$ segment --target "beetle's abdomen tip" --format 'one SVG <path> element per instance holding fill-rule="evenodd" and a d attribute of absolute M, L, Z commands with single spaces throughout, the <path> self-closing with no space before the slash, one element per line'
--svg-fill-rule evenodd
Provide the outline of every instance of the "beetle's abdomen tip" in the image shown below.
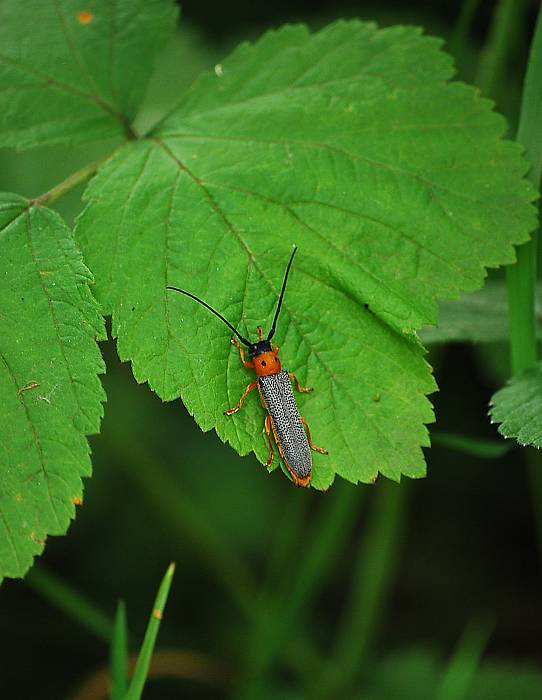
<path fill-rule="evenodd" d="M 292 474 L 295 486 L 302 487 L 306 488 L 310 486 L 311 478 L 312 475 L 310 474 L 305 477 L 300 478 L 296 475 Z"/>

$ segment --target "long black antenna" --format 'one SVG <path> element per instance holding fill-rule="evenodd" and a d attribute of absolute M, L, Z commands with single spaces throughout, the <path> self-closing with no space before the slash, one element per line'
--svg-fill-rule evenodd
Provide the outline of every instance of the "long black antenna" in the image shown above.
<path fill-rule="evenodd" d="M 174 290 L 183 294 L 195 300 L 212 312 L 216 316 L 222 320 L 235 334 L 244 345 L 249 346 L 252 344 L 242 336 L 240 334 L 228 320 L 224 318 L 221 314 L 204 301 L 189 292 L 179 288 L 172 286 L 167 286 L 166 289 Z"/>
<path fill-rule="evenodd" d="M 282 287 L 277 306 L 271 329 L 267 337 L 267 340 L 271 340 L 271 339 L 275 333 L 276 325 L 280 311 L 290 270 L 293 260 L 295 254 L 297 250 L 297 246 L 294 245 L 294 247 L 287 266 L 283 282 Z"/>

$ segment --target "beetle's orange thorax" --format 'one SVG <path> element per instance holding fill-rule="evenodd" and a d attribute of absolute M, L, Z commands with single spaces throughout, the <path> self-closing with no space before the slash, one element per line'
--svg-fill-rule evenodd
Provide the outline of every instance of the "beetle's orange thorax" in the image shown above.
<path fill-rule="evenodd" d="M 278 348 L 272 351 L 261 353 L 253 358 L 254 368 L 257 376 L 264 376 L 276 374 L 281 371 L 281 365 L 280 360 L 278 357 Z"/>

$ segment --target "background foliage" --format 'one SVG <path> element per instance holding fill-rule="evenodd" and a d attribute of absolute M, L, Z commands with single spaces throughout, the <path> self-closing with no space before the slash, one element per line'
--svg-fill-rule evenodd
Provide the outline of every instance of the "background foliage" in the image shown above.
<path fill-rule="evenodd" d="M 459 687 L 459 681 L 446 681 L 441 660 L 454 649 L 465 625 L 478 611 L 489 610 L 495 621 L 487 655 L 532 659 L 541 637 L 532 612 L 538 610 L 536 546 L 522 469 L 523 455 L 513 451 L 498 461 L 482 462 L 471 456 L 438 447 L 429 453 L 431 480 L 406 488 L 381 485 L 369 492 L 336 483 L 332 497 L 294 492 L 280 474 L 270 479 L 252 459 L 242 460 L 212 437 L 200 435 L 178 402 L 164 406 L 144 388 L 133 386 L 128 368 L 119 364 L 110 345 L 103 346 L 109 370 L 105 382 L 108 398 L 102 438 L 93 442 L 96 477 L 86 485 L 85 504 L 68 538 L 50 541 L 45 563 L 110 612 L 119 594 L 127 596 L 130 619 L 140 633 L 153 590 L 166 561 L 177 559 L 181 573 L 173 589 L 164 641 L 177 650 L 198 650 L 204 681 L 226 684 L 238 673 L 239 658 L 243 658 L 248 693 L 260 698 L 264 688 L 282 698 L 292 672 L 299 678 L 294 687 L 315 688 L 310 669 L 325 667 L 311 653 L 323 648 L 336 665 L 327 670 L 322 687 L 330 692 L 355 677 L 366 656 L 377 652 L 382 661 L 363 682 L 378 697 L 385 697 L 386 684 L 435 688 Z M 41 678 L 40 690 L 51 697 L 66 693 L 92 665 L 104 663 L 104 647 L 74 622 L 53 611 L 20 584 L 8 583 L 2 591 L 5 624 L 10 624 L 9 609 L 18 611 L 8 667 L 21 688 L 22 643 L 30 638 L 35 649 L 50 649 L 52 638 L 64 655 L 75 654 L 73 660 L 58 665 L 43 652 L 35 667 Z M 471 348 L 448 347 L 432 355 L 442 392 L 437 398 L 438 429 L 490 439 L 495 437 L 484 416 L 489 394 L 504 381 L 502 348 L 487 349 L 482 365 Z M 139 124 L 152 124 L 163 107 L 171 106 L 168 73 L 178 81 L 180 64 L 187 79 L 201 68 L 214 66 L 238 40 L 233 33 L 220 39 L 201 26 L 197 31 L 184 26 L 168 46 L 150 90 Z M 37 197 L 82 165 L 108 151 L 114 142 L 98 148 L 82 146 L 65 151 L 52 145 L 29 155 L 4 154 L 3 188 Z M 527 672 L 523 675 L 502 668 L 497 686 L 512 684 L 518 697 L 529 697 L 540 680 Z M 525 59 L 518 47 L 527 45 L 527 24 L 518 12 L 517 23 L 522 41 L 509 37 L 510 55 L 502 71 Z M 423 21 L 435 34 L 445 34 L 458 9 L 450 7 L 449 15 L 410 16 L 410 21 Z M 477 658 L 484 644 L 486 624 L 475 618 L 472 628 L 480 633 L 464 637 L 467 658 Z M 386 651 L 416 644 L 433 647 L 430 653 L 387 662 Z M 491 11 L 490 7 L 479 9 L 473 37 L 483 41 Z M 80 207 L 72 194 L 57 204 L 69 221 Z M 174 658 L 182 676 L 199 677 L 183 655 Z M 179 686 L 149 685 L 157 697 L 175 696 Z M 378 16 L 374 8 L 364 8 L 363 16 L 392 23 L 405 17 Z M 514 82 L 511 93 L 499 106 L 507 114 L 514 115 Z M 44 592 L 38 568 L 28 584 Z M 186 686 L 195 697 L 205 694 L 205 684 Z M 477 49 L 476 43 L 462 47 L 461 62 Z M 322 15 L 309 18 L 315 27 L 332 18 Z M 328 649 L 326 629 L 336 632 L 336 642 Z M 36 630 L 35 619 L 59 621 Z M 505 525 L 500 516 L 504 509 L 510 516 Z M 222 347 L 224 338 L 216 333 L 216 345 Z M 477 682 L 486 689 L 489 676 Z M 291 670 L 292 657 L 302 660 Z M 508 488 L 512 470 L 515 489 Z M 190 19 L 190 4 L 183 13 Z M 1 680 L 8 687 L 9 673 Z"/>

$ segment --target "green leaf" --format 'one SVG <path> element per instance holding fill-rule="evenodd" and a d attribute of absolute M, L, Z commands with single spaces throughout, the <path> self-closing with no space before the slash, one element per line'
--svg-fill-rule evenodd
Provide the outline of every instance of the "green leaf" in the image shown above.
<path fill-rule="evenodd" d="M 76 248 L 69 230 L 56 213 L 31 204 L 17 195 L 1 194 L 0 199 L 0 394 L 0 429 L 2 436 L 0 443 L 0 576 L 22 576 L 31 564 L 33 556 L 42 552 L 46 536 L 64 534 L 82 496 L 82 477 L 90 475 L 89 447 L 85 436 L 99 431 L 104 394 L 97 374 L 105 370 L 95 339 L 104 338 L 103 320 L 88 287 L 91 277 Z"/>
<path fill-rule="evenodd" d="M 498 429 L 499 433 L 508 438 L 515 438 L 523 446 L 531 445 L 538 448 L 542 447 L 542 362 L 534 367 L 511 379 L 506 386 L 494 394 L 491 400 L 490 414 L 492 421 L 501 424 Z"/>
<path fill-rule="evenodd" d="M 53 143 L 71 143 L 94 140 L 129 133 L 129 127 L 141 103 L 155 57 L 174 28 L 177 13 L 173 0 L 90 0 L 82 3 L 71 0 L 29 0 L 25 2 L 5 0 L 0 5 L 0 146 L 16 146 L 20 148 Z"/>
<path fill-rule="evenodd" d="M 484 289 L 462 296 L 459 300 L 451 301 L 443 301 L 439 304 L 438 325 L 433 327 L 429 326 L 422 328 L 419 333 L 420 340 L 427 345 L 451 342 L 469 342 L 482 343 L 508 340 L 509 330 L 507 291 L 504 283 L 500 281 L 486 282 Z M 537 289 L 536 311 L 537 331 L 538 338 L 542 338 L 542 286 Z"/>
<path fill-rule="evenodd" d="M 535 224 L 532 189 L 521 177 L 527 168 L 516 145 L 500 140 L 505 123 L 471 87 L 447 81 L 452 73 L 450 58 L 439 50 L 440 42 L 413 28 L 378 29 L 372 24 L 337 22 L 313 35 L 301 25 L 266 33 L 255 45 L 243 44 L 210 74 L 202 75 L 150 139 L 121 148 L 86 189 L 87 207 L 77 223 L 77 235 L 97 281 L 96 294 L 112 318 L 121 358 L 131 360 L 137 381 L 146 381 L 166 401 L 180 396 L 204 431 L 213 428 L 242 455 L 252 450 L 264 464 L 267 458 L 262 411 L 255 396 L 234 417 L 224 417 L 223 410 L 235 404 L 250 379 L 228 342 L 229 330 L 192 300 L 165 291 L 166 283 L 187 289 L 209 302 L 252 339 L 257 325 L 269 326 L 292 243 L 299 247 L 277 332 L 283 365 L 315 390 L 298 400 L 316 443 L 329 449 L 329 456 L 315 455 L 313 486 L 328 488 L 336 473 L 353 482 L 373 480 L 378 472 L 392 478 L 423 476 L 425 467 L 420 446 L 429 444 L 425 424 L 433 419 L 426 395 L 436 388 L 413 330 L 436 320 L 436 300 L 482 286 L 486 267 L 514 261 L 513 243 L 524 241 Z"/>

